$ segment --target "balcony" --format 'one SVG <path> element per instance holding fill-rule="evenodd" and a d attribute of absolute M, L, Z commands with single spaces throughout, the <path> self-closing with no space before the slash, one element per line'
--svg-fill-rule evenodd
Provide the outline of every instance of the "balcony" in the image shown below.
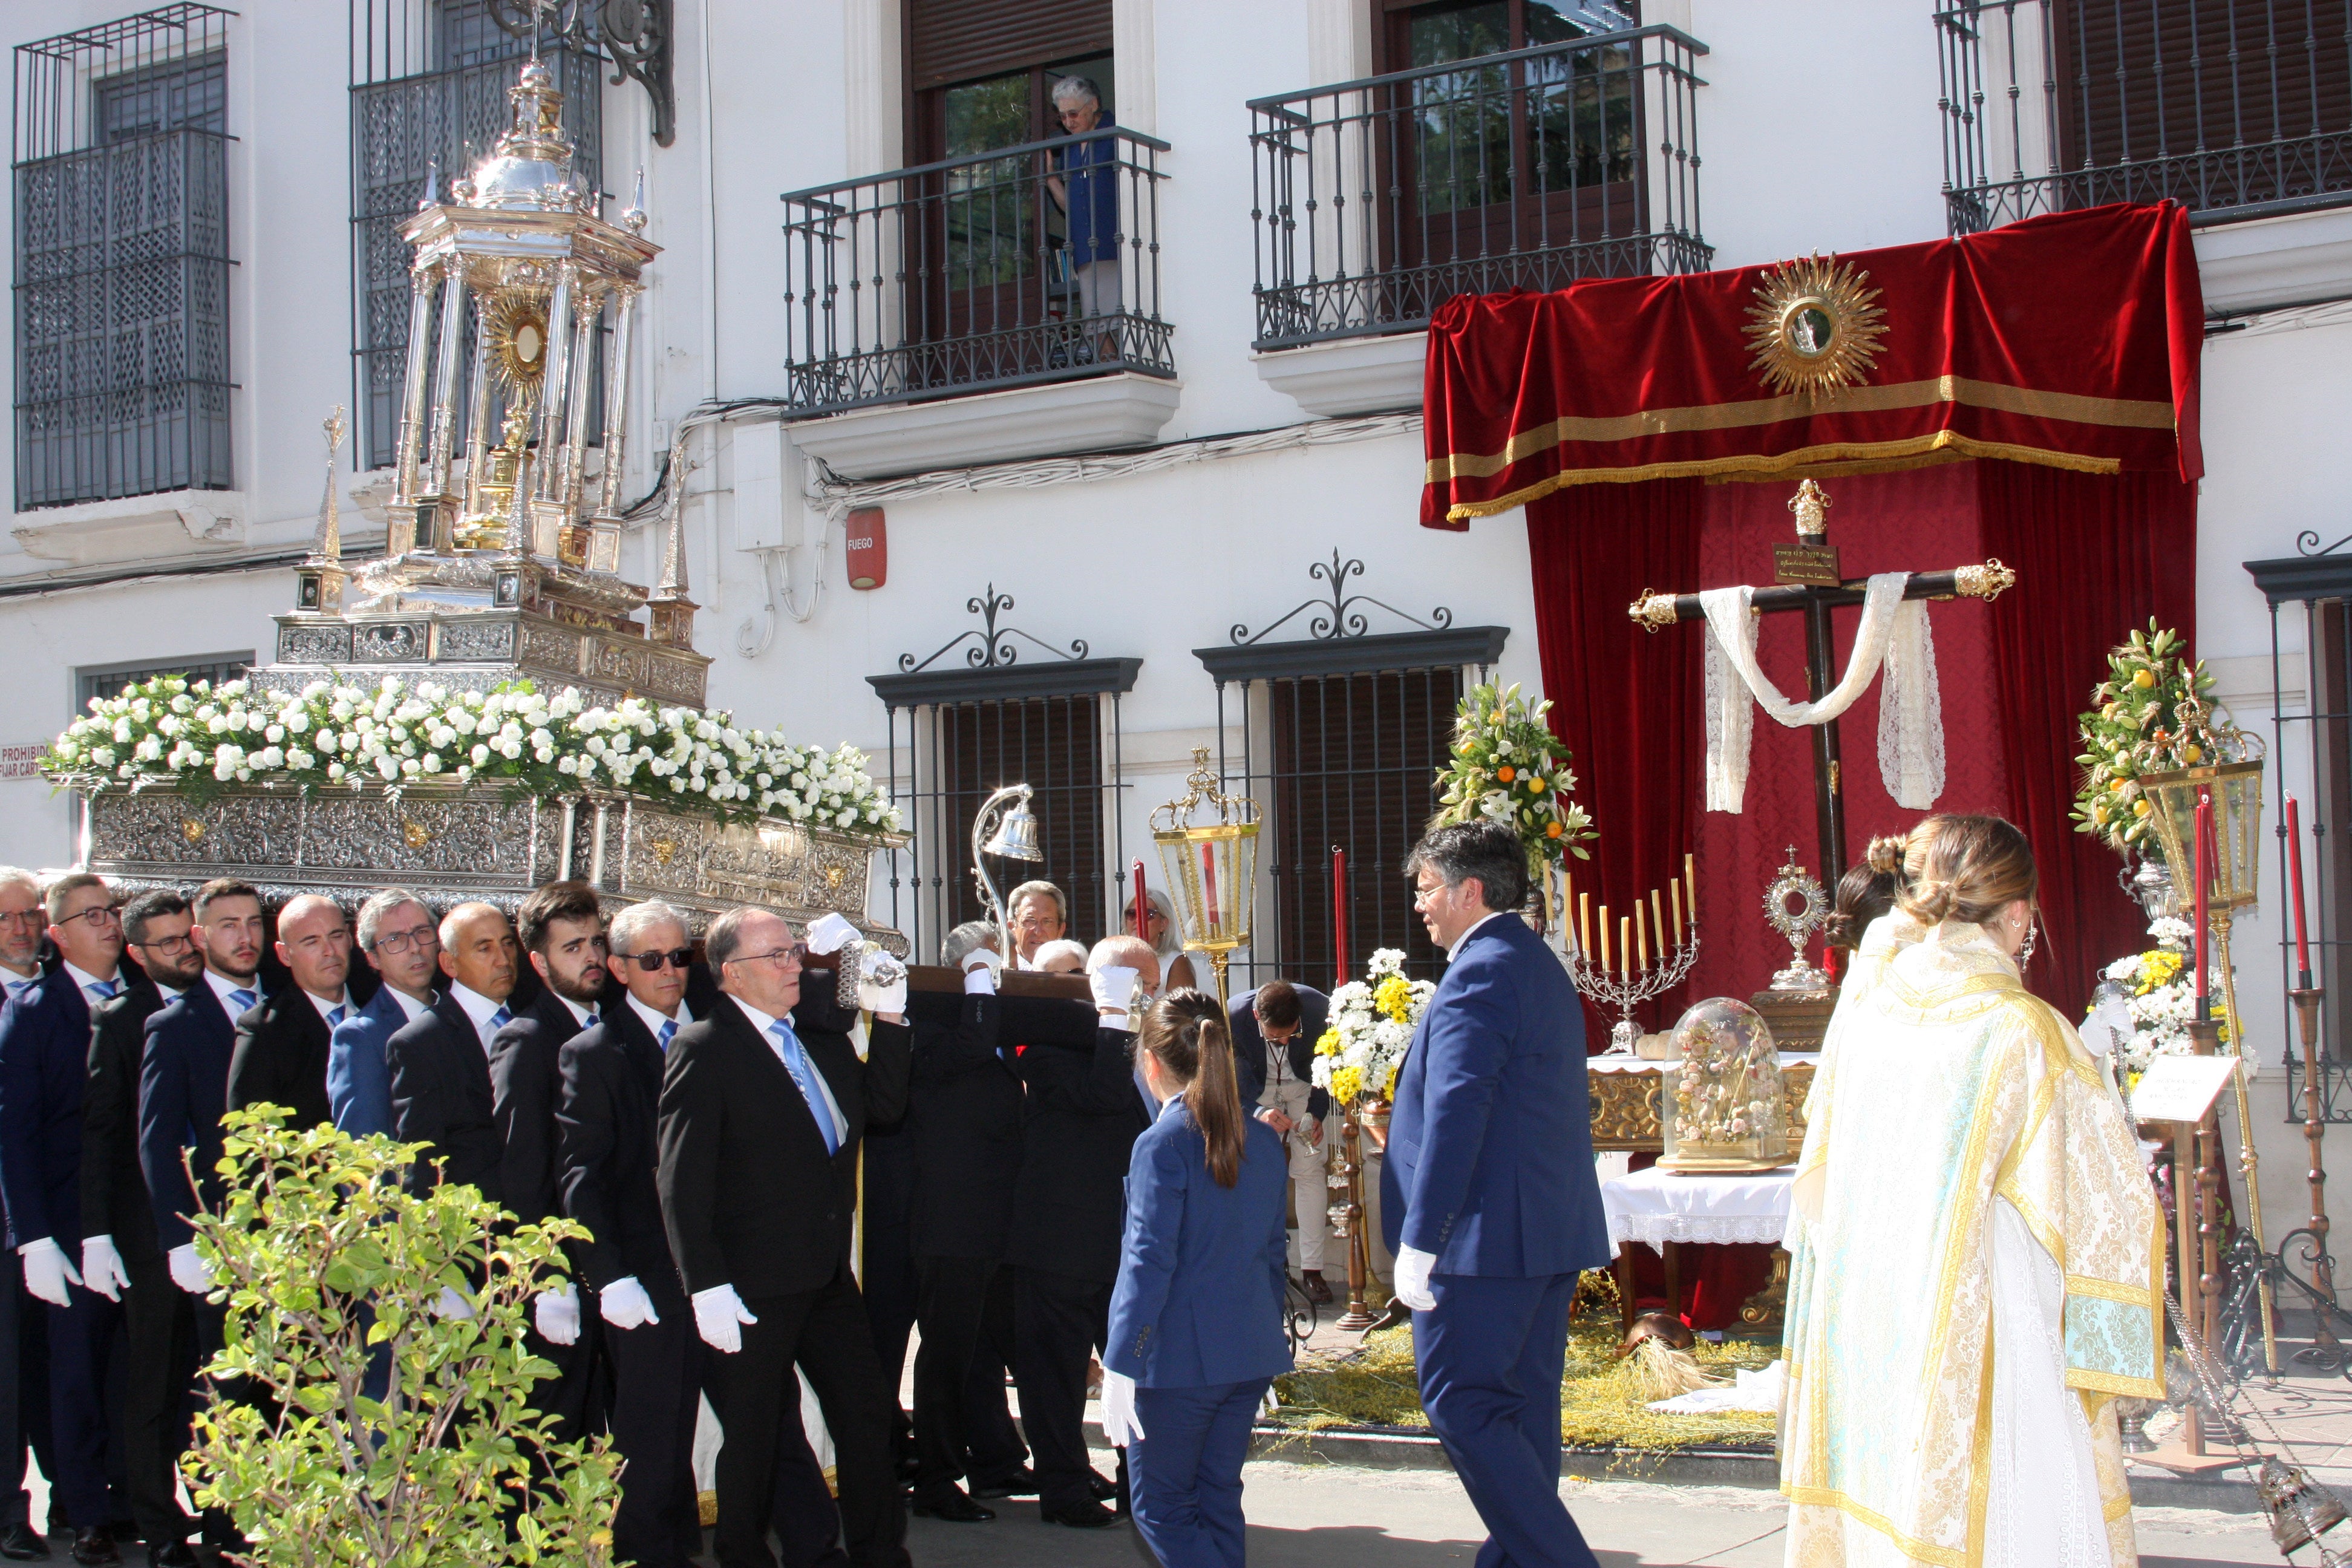
<path fill-rule="evenodd" d="M 1121 374 L 1172 379 L 1171 325 L 1160 312 L 1158 159 L 1169 144 L 1126 129 L 1108 127 L 786 195 L 787 405 L 811 416 Z"/>
<path fill-rule="evenodd" d="M 1940 53 L 1946 198 L 1950 233 L 1964 236 L 2038 214 L 2113 203 L 2175 200 L 2191 210 L 2200 225 L 2286 215 L 2352 203 L 2352 31 L 2341 11 L 2329 26 L 2308 5 L 2285 0 L 1938 0 L 1934 19 Z"/>
<path fill-rule="evenodd" d="M 1252 100 L 1257 350 L 1285 350 L 1338 339 L 1418 331 L 1449 297 L 1517 288 L 1549 290 L 1581 279 L 1706 270 L 1713 257 L 1700 232 L 1694 63 L 1707 47 L 1674 27 L 1654 25 Z"/>

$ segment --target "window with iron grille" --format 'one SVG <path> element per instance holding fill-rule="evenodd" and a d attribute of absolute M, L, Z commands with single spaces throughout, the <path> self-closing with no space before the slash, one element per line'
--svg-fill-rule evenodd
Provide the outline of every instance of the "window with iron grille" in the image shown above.
<path fill-rule="evenodd" d="M 888 923 L 908 934 L 915 963 L 932 963 L 945 931 L 985 912 L 971 873 L 971 837 L 976 816 L 993 791 L 1009 784 L 1028 784 L 1045 858 L 1041 862 L 992 861 L 1000 893 L 1033 878 L 1055 883 L 1068 900 L 1068 937 L 1089 944 L 1113 931 L 1129 878 L 1118 798 L 1124 789 L 1119 724 L 1120 700 L 1133 687 L 1140 658 L 1091 658 L 1083 640 L 1061 650 L 995 622 L 1014 602 L 992 588 L 969 605 L 985 627 L 964 633 L 925 659 L 901 658 L 899 673 L 867 678 L 887 706 L 888 783 L 912 842 L 890 854 L 886 878 Z M 1023 640 L 1048 656 L 1024 663 L 1015 646 Z M 943 656 L 968 644 L 963 663 L 940 666 Z"/>
<path fill-rule="evenodd" d="M 1402 949 L 1409 973 L 1435 979 L 1442 959 L 1415 914 L 1402 864 L 1438 806 L 1434 776 L 1446 753 L 1461 692 L 1498 659 L 1507 627 L 1454 627 L 1442 609 L 1420 631 L 1377 635 L 1350 634 L 1344 602 L 1310 639 L 1239 642 L 1194 651 L 1215 681 L 1223 788 L 1255 800 L 1261 814 L 1257 917 L 1252 945 L 1231 967 L 1235 993 L 1278 976 L 1328 990 L 1342 964 L 1357 975 L 1375 947 Z M 1348 871 L 1348 952 L 1339 952 L 1333 920 L 1332 850 L 1346 850 Z M 1349 574 L 1335 562 L 1335 582 Z"/>
<path fill-rule="evenodd" d="M 184 3 L 16 47 L 13 105 L 16 293 L 16 504 L 18 510 L 180 489 L 232 488 L 226 132 L 226 10 Z"/>
<path fill-rule="evenodd" d="M 352 0 L 352 163 L 355 396 L 364 468 L 388 468 L 395 458 L 411 300 L 411 249 L 399 237 L 437 169 L 440 195 L 489 150 L 511 120 L 508 91 L 532 45 L 527 29 L 508 26 L 528 8 L 497 0 Z M 575 147 L 575 168 L 603 183 L 601 56 L 550 22 L 540 38 L 540 52 L 563 95 L 564 125 Z M 590 445 L 602 444 L 604 354 L 598 353 L 590 392 Z M 470 360 L 475 323 L 469 309 L 461 353 Z M 471 415 L 461 404 L 457 427 L 466 428 Z"/>
<path fill-rule="evenodd" d="M 79 667 L 74 673 L 76 713 L 86 712 L 92 699 L 117 697 L 125 687 L 166 675 L 184 675 L 191 680 L 207 680 L 215 686 L 243 678 L 255 662 L 255 652 L 249 649 L 241 652 L 198 655 L 178 659 Z"/>

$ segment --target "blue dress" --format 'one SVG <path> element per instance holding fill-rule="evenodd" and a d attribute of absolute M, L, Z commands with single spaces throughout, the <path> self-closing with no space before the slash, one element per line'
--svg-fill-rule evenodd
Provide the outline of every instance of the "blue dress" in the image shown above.
<path fill-rule="evenodd" d="M 1075 268 L 1119 258 L 1118 188 L 1122 144 L 1107 116 L 1098 121 L 1091 139 L 1064 148 L 1058 155 L 1067 200 L 1069 265 Z"/>

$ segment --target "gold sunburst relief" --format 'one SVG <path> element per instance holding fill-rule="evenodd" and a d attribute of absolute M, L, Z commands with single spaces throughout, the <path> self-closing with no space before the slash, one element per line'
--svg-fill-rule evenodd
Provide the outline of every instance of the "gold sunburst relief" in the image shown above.
<path fill-rule="evenodd" d="M 546 298 L 530 292 L 502 297 L 489 312 L 486 323 L 490 361 L 501 381 L 527 402 L 543 380 L 549 350 L 549 330 Z"/>
<path fill-rule="evenodd" d="M 1868 286 L 1868 276 L 1833 256 L 1815 255 L 1769 268 L 1754 291 L 1757 301 L 1749 310 L 1748 339 L 1756 353 L 1749 367 L 1773 390 L 1809 398 L 1860 383 L 1874 365 L 1885 333 L 1885 311 L 1876 303 L 1880 291 Z"/>

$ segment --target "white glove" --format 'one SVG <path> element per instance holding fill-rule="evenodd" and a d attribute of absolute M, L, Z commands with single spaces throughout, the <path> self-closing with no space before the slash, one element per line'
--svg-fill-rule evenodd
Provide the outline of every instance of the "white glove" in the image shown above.
<path fill-rule="evenodd" d="M 747 1310 L 731 1284 L 725 1284 L 695 1293 L 692 1299 L 699 1336 L 713 1348 L 724 1353 L 735 1354 L 741 1350 L 740 1326 L 756 1323 L 758 1320 Z"/>
<path fill-rule="evenodd" d="M 963 958 L 961 964 L 964 990 L 967 994 L 995 994 L 998 988 L 998 977 L 1003 966 L 1002 958 L 992 950 L 985 948 L 975 948 Z"/>
<path fill-rule="evenodd" d="M 1138 984 L 1138 972 L 1135 968 L 1112 965 L 1091 971 L 1088 977 L 1091 992 L 1099 1014 L 1123 1014 L 1130 1013 Z"/>
<path fill-rule="evenodd" d="M 60 1308 L 70 1304 L 68 1286 L 82 1284 L 82 1279 L 52 1237 L 45 1237 L 19 1247 L 26 1290 L 37 1298 Z"/>
<path fill-rule="evenodd" d="M 577 1343 L 582 1329 L 580 1303 L 576 1290 L 568 1281 L 561 1289 L 550 1289 L 539 1292 L 534 1300 L 534 1320 L 539 1334 L 553 1345 L 569 1346 Z"/>
<path fill-rule="evenodd" d="M 895 957 L 877 949 L 869 950 L 861 965 L 857 988 L 859 1007 L 879 1016 L 904 1016 L 908 988 L 907 967 Z"/>
<path fill-rule="evenodd" d="M 1430 1288 L 1430 1279 L 1436 1258 L 1433 1254 L 1407 1247 L 1399 1249 L 1395 1257 L 1393 1295 L 1396 1300 L 1413 1310 L 1432 1310 L 1436 1304 Z"/>
<path fill-rule="evenodd" d="M 1106 1368 L 1103 1374 L 1100 1396 L 1102 1426 L 1107 1441 L 1114 1447 L 1127 1447 L 1130 1439 L 1147 1436 L 1135 1410 L 1135 1384 L 1132 1378 Z"/>
<path fill-rule="evenodd" d="M 131 1282 L 110 1235 L 85 1237 L 81 1251 L 81 1270 L 86 1287 L 111 1300 L 120 1300 L 120 1291 L 130 1287 Z"/>
<path fill-rule="evenodd" d="M 618 1330 L 632 1330 L 646 1324 L 656 1324 L 660 1321 L 648 1294 L 635 1276 L 614 1280 L 599 1292 L 599 1311 L 604 1321 Z"/>
<path fill-rule="evenodd" d="M 844 916 L 836 912 L 829 912 L 806 927 L 804 941 L 810 952 L 821 955 L 832 954 L 850 942 L 861 939 L 857 928 Z"/>
<path fill-rule="evenodd" d="M 174 1284 L 187 1293 L 201 1296 L 208 1293 L 215 1287 L 212 1271 L 198 1255 L 194 1245 L 190 1243 L 172 1248 L 167 1257 L 170 1276 Z"/>
<path fill-rule="evenodd" d="M 434 1315 L 444 1320 L 472 1320 L 475 1315 L 474 1307 L 453 1288 L 445 1286 L 431 1307 Z"/>

